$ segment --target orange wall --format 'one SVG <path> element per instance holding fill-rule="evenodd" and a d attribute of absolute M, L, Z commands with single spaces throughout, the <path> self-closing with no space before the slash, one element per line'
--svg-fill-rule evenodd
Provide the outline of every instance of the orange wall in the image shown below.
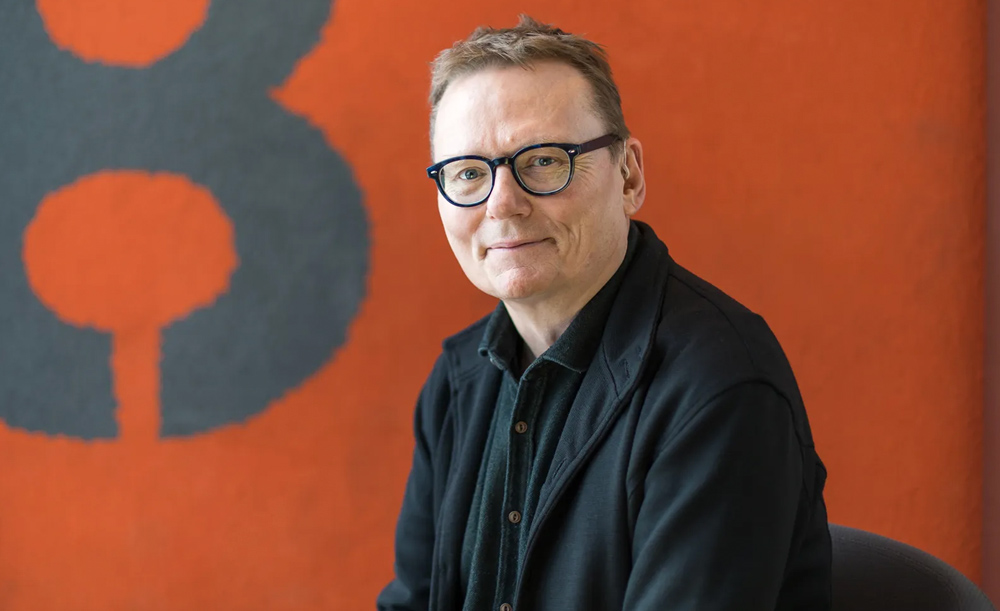
<path fill-rule="evenodd" d="M 819 448 L 830 473 L 827 497 L 831 521 L 880 532 L 928 550 L 978 580 L 980 551 L 983 201 L 983 1 L 857 0 L 834 3 L 658 0 L 623 2 L 455 3 L 338 0 L 317 45 L 273 94 L 283 107 L 313 124 L 351 165 L 371 221 L 369 290 L 344 346 L 306 382 L 245 423 L 186 438 L 88 442 L 0 427 L 0 606 L 6 609 L 366 609 L 391 571 L 392 532 L 409 460 L 412 403 L 444 337 L 487 312 L 492 303 L 466 283 L 448 248 L 437 220 L 433 187 L 422 173 L 427 163 L 427 64 L 435 53 L 479 24 L 510 25 L 521 10 L 606 45 L 625 100 L 626 120 L 645 148 L 649 193 L 640 218 L 654 226 L 679 261 L 764 315 L 786 349 L 800 382 Z M 73 18 L 64 2 L 38 2 L 65 18 L 61 46 L 71 46 L 76 26 L 81 41 L 126 35 L 114 26 L 129 2 L 114 2 L 97 25 Z M 136 409 L 155 409 L 140 389 L 149 348 L 112 363 Z M 195 15 L 150 21 L 166 48 L 184 42 L 172 29 L 197 27 Z M 231 251 L 206 254 L 216 266 L 230 264 Z"/>

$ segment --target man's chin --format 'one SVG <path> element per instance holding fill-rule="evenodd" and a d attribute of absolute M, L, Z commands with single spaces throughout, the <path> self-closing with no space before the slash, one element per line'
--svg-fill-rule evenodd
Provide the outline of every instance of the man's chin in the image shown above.
<path fill-rule="evenodd" d="M 529 302 L 543 298 L 549 282 L 536 277 L 527 278 L 508 278 L 503 281 L 494 281 L 491 294 L 495 297 L 505 302 Z"/>

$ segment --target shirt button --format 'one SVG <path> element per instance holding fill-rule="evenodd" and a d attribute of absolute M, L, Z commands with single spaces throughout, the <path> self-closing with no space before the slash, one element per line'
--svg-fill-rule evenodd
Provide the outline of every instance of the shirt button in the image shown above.
<path fill-rule="evenodd" d="M 521 520 L 521 514 L 517 511 L 511 511 L 508 515 L 508 520 L 513 524 L 518 524 Z"/>
<path fill-rule="evenodd" d="M 516 433 L 521 434 L 525 433 L 527 431 L 528 427 L 527 423 L 523 421 L 519 421 L 514 425 L 514 429 Z"/>
<path fill-rule="evenodd" d="M 499 610 L 502 611 L 512 611 L 512 607 L 509 603 L 504 603 L 500 605 Z"/>

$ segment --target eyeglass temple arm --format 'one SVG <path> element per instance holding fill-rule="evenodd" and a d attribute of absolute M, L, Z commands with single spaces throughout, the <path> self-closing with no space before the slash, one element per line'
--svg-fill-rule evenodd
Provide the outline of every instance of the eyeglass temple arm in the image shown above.
<path fill-rule="evenodd" d="M 618 137 L 614 134 L 609 134 L 581 144 L 577 147 L 579 151 L 578 154 L 582 154 L 605 147 L 613 143 Z"/>

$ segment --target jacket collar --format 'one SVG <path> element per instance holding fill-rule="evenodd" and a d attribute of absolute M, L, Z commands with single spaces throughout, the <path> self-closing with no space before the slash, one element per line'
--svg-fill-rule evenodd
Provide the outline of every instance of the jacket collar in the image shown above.
<path fill-rule="evenodd" d="M 622 396 L 633 384 L 650 349 L 662 309 L 667 280 L 673 266 L 667 248 L 647 224 L 637 221 L 632 221 L 639 233 L 639 242 L 636 255 L 623 280 L 612 308 L 602 338 L 600 349 L 592 366 L 597 365 L 596 360 L 603 357 L 605 372 L 614 384 L 616 396 Z"/>

